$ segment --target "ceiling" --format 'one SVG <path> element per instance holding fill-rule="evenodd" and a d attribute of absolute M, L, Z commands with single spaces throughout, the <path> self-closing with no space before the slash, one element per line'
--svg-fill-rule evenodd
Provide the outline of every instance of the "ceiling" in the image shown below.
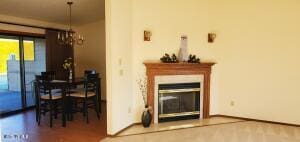
<path fill-rule="evenodd" d="M 80 25 L 94 22 L 105 18 L 105 7 L 104 0 L 0 0 L 0 14 L 18 17 L 27 18 L 62 24 L 68 24 L 69 9 L 68 8 L 67 1 L 73 1 L 74 3 L 72 6 L 72 21 L 73 25 Z"/>

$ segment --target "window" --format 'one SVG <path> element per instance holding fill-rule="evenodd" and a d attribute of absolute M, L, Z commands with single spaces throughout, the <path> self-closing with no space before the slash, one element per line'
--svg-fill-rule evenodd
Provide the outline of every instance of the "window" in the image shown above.
<path fill-rule="evenodd" d="M 0 38 L 0 54 L 1 52 L 0 61 L 0 73 L 6 73 L 7 67 L 7 60 L 13 59 L 17 60 L 21 59 L 19 57 L 19 40 L 15 39 L 12 39 Z M 34 58 L 35 53 L 34 46 L 34 41 L 32 40 L 24 40 L 24 60 L 27 61 L 34 61 L 35 57 Z"/>

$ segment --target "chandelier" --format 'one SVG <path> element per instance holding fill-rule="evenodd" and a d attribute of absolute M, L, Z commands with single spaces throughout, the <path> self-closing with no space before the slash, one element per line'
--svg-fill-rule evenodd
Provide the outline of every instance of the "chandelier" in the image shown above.
<path fill-rule="evenodd" d="M 63 32 L 58 32 L 58 35 L 57 35 L 59 43 L 63 45 L 67 45 L 71 47 L 72 47 L 76 44 L 78 45 L 82 45 L 84 41 L 84 39 L 82 35 L 78 34 L 73 30 L 72 29 L 72 11 L 71 7 L 73 3 L 74 2 L 67 2 L 67 3 L 69 6 L 69 29 Z"/>

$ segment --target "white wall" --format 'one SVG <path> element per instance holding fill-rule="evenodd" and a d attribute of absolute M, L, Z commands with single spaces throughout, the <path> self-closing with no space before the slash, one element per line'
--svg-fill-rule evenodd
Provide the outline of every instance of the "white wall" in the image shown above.
<path fill-rule="evenodd" d="M 85 40 L 83 45 L 81 46 L 76 46 L 74 49 L 74 56 L 76 67 L 75 75 L 78 77 L 82 77 L 84 73 L 85 70 L 92 69 L 96 69 L 101 75 L 101 99 L 104 100 L 106 99 L 106 70 L 105 43 L 105 20 L 100 20 L 95 22 L 84 25 L 78 26 L 76 28 L 76 32 L 82 35 L 83 35 Z"/>
<path fill-rule="evenodd" d="M 282 122 L 300 124 L 300 112 L 299 108 L 300 94 L 299 86 L 300 74 L 300 47 L 299 37 L 300 29 L 300 1 L 296 0 L 246 0 L 242 1 L 236 0 L 229 0 L 225 1 L 215 0 L 211 0 L 212 9 L 209 17 L 213 17 L 210 22 L 210 29 L 215 30 L 218 36 L 213 48 L 217 49 L 214 54 L 218 56 L 218 63 L 217 67 L 219 87 L 219 113 L 222 114 L 259 119 Z M 232 100 L 236 104 L 232 107 L 229 105 Z"/>
<path fill-rule="evenodd" d="M 133 45 L 133 74 L 134 72 L 133 86 L 134 96 L 133 96 L 135 112 L 135 121 L 140 122 L 141 113 L 144 105 L 142 99 L 142 97 L 136 82 L 139 78 L 145 74 L 145 67 L 143 64 L 144 61 L 151 60 L 157 61 L 166 53 L 172 54 L 173 53 L 177 54 L 179 49 L 181 35 L 188 35 L 188 42 L 189 52 L 195 54 L 205 60 L 214 61 L 215 57 L 214 52 L 215 48 L 209 48 L 210 45 L 206 43 L 206 36 L 209 31 L 208 15 L 209 13 L 209 5 L 208 1 L 194 0 L 183 1 L 163 0 L 154 0 L 150 1 L 140 0 L 133 0 L 133 37 L 132 41 Z M 215 90 L 212 90 L 211 95 L 211 114 L 216 114 L 217 110 L 217 95 Z M 152 33 L 152 38 L 150 42 L 143 41 L 143 30 L 150 30 Z M 216 88 L 215 83 L 210 87 Z M 215 82 L 215 79 L 213 78 L 211 82 Z M 213 77 L 215 76 L 215 72 L 213 72 Z"/>
<path fill-rule="evenodd" d="M 106 61 L 107 83 L 107 132 L 112 135 L 117 133 L 120 130 L 128 126 L 133 123 L 133 117 L 131 112 L 132 104 L 132 61 L 131 26 L 131 0 L 106 0 L 106 40 Z"/>
<path fill-rule="evenodd" d="M 200 0 L 177 1 L 167 0 L 161 1 L 157 0 L 147 1 L 133 0 L 133 57 L 134 77 L 138 77 L 138 74 L 144 74 L 144 67 L 141 63 L 146 60 L 158 60 L 165 52 L 172 53 L 178 53 L 179 42 L 179 38 L 182 33 L 188 35 L 190 53 L 198 55 L 202 60 L 214 61 L 218 63 L 213 68 L 211 88 L 211 114 L 222 114 L 259 119 L 282 122 L 300 124 L 300 113 L 292 111 L 279 111 L 282 110 L 289 110 L 297 107 L 300 92 L 297 88 L 298 81 L 300 80 L 300 66 L 298 53 L 300 44 L 297 39 L 300 30 L 299 25 L 300 2 L 292 0 L 287 1 L 281 0 L 276 1 L 264 0 L 252 0 L 244 1 L 232 0 L 228 1 L 212 0 L 214 1 Z M 135 96 L 137 106 L 136 119 L 138 122 L 143 104 L 134 80 L 133 81 Z M 142 33 L 145 29 L 153 31 L 152 42 L 146 42 L 142 41 Z M 207 43 L 207 32 L 217 32 L 217 37 L 216 42 L 212 44 Z M 230 107 L 230 101 L 234 101 L 235 105 Z"/>
<path fill-rule="evenodd" d="M 142 98 L 136 85 L 136 79 L 145 74 L 145 69 L 142 63 L 147 60 L 158 60 L 165 52 L 172 53 L 177 53 L 179 48 L 180 36 L 184 34 L 188 35 L 189 45 L 189 52 L 200 57 L 202 61 L 213 61 L 217 62 L 213 69 L 211 87 L 211 114 L 221 114 L 290 123 L 300 124 L 300 112 L 296 109 L 299 103 L 300 97 L 300 92 L 297 88 L 300 77 L 300 66 L 298 53 L 300 52 L 298 37 L 300 30 L 299 24 L 300 2 L 296 0 L 243 0 L 245 1 L 233 0 L 224 1 L 218 0 L 188 0 L 184 1 L 164 0 L 154 0 L 150 1 L 142 0 L 128 0 L 124 3 L 115 1 L 110 6 L 116 9 L 109 9 L 109 12 L 122 19 L 115 19 L 115 21 L 120 21 L 127 17 L 125 24 L 122 22 L 126 29 L 122 29 L 120 23 L 106 23 L 110 25 L 109 29 L 113 31 L 117 35 L 113 36 L 108 34 L 114 41 L 107 42 L 116 46 L 107 46 L 113 52 L 109 55 L 111 67 L 115 69 L 110 75 L 109 87 L 111 98 L 118 97 L 119 94 L 114 92 L 113 86 L 118 86 L 119 77 L 117 72 L 119 71 L 118 64 L 118 58 L 121 54 L 112 54 L 119 51 L 121 47 L 128 50 L 122 54 L 132 57 L 132 95 L 130 91 L 122 93 L 127 97 L 132 97 L 123 108 L 112 110 L 112 113 L 126 112 L 128 105 L 133 104 L 133 110 L 134 122 L 140 121 L 141 111 L 143 107 Z M 214 44 L 207 44 L 207 32 L 214 32 L 218 35 Z M 151 42 L 143 42 L 143 30 L 150 30 L 153 34 Z M 110 123 L 119 123 L 124 120 L 129 123 L 130 115 L 118 119 L 114 116 L 110 114 L 109 118 L 113 118 Z M 111 107 L 119 107 L 118 101 L 112 101 Z M 129 9 L 124 10 L 124 6 L 120 9 L 122 3 Z M 120 130 L 121 126 L 118 126 L 114 131 Z M 231 101 L 234 101 L 234 106 L 229 105 Z M 132 33 L 132 38 L 127 37 Z"/>

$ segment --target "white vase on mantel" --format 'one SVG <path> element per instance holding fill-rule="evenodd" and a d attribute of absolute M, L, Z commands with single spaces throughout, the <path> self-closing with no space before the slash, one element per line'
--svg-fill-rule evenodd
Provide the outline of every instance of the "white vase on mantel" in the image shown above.
<path fill-rule="evenodd" d="M 180 62 L 187 62 L 189 57 L 188 53 L 187 42 L 187 37 L 186 35 L 182 35 L 181 38 L 181 43 L 179 52 L 178 59 Z"/>

